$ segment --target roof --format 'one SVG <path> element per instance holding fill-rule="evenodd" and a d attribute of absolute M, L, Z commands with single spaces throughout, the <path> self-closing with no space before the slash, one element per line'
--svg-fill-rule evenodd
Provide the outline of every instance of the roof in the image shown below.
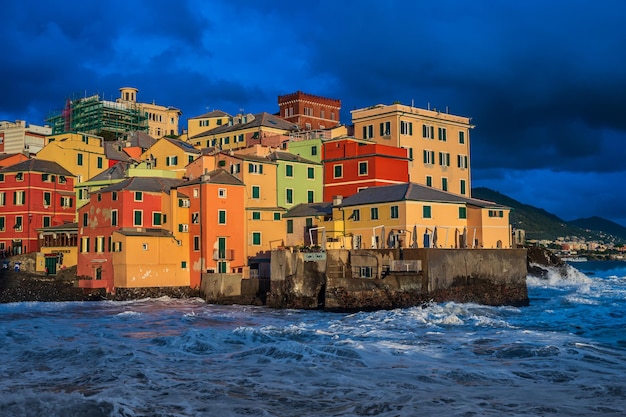
<path fill-rule="evenodd" d="M 393 185 L 372 187 L 362 190 L 351 196 L 343 199 L 341 206 L 346 207 L 359 205 L 401 201 L 420 201 L 450 203 L 460 203 L 484 208 L 491 207 L 505 207 L 496 203 L 462 196 L 415 183 L 405 183 Z"/>
<path fill-rule="evenodd" d="M 131 163 L 126 161 L 118 162 L 112 167 L 104 171 L 89 179 L 88 181 L 101 181 L 122 179 L 126 178 L 126 175 L 130 167 Z"/>
<path fill-rule="evenodd" d="M 65 176 L 75 176 L 56 162 L 39 159 L 29 159 L 7 167 L 0 169 L 0 172 L 37 172 L 53 174 Z"/>
<path fill-rule="evenodd" d="M 77 222 L 73 222 L 71 223 L 62 223 L 64 224 L 50 226 L 36 229 L 39 232 L 44 233 L 48 233 L 70 231 L 77 231 L 78 229 L 78 224 Z"/>
<path fill-rule="evenodd" d="M 98 192 L 127 191 L 157 192 L 162 192 L 169 194 L 171 189 L 181 185 L 184 181 L 180 179 L 149 177 L 132 177 L 125 180 L 103 188 Z"/>
<path fill-rule="evenodd" d="M 279 151 L 275 151 L 270 154 L 267 158 L 272 161 L 276 161 L 278 160 L 292 162 L 306 163 L 307 164 L 322 165 L 320 163 L 303 158 L 299 155 L 288 152 Z"/>
<path fill-rule="evenodd" d="M 122 149 L 124 149 L 121 143 L 116 141 L 117 142 L 109 141 L 104 141 L 104 153 L 106 158 L 110 160 L 121 161 L 129 161 L 133 159 Z"/>
<path fill-rule="evenodd" d="M 224 112 L 220 110 L 215 110 L 208 112 L 198 116 L 192 117 L 191 116 L 190 120 L 194 119 L 209 118 L 232 117 L 229 114 Z"/>
<path fill-rule="evenodd" d="M 192 180 L 178 185 L 182 186 L 209 183 L 217 184 L 232 185 L 238 185 L 243 186 L 244 184 L 242 181 L 222 168 L 217 169 L 202 175 L 194 180 Z"/>
<path fill-rule="evenodd" d="M 159 140 L 165 140 L 171 143 L 181 149 L 185 152 L 190 153 L 199 154 L 202 152 L 189 143 L 178 139 L 169 138 L 167 137 L 163 137 L 163 138 Z"/>
<path fill-rule="evenodd" d="M 155 142 L 156 144 L 156 139 L 155 139 L 145 132 L 141 131 L 134 131 L 127 134 L 126 141 L 133 147 L 138 147 L 144 149 L 144 150 L 150 148 Z"/>
<path fill-rule="evenodd" d="M 229 132 L 234 132 L 251 128 L 266 127 L 280 129 L 288 131 L 294 131 L 298 129 L 297 125 L 291 122 L 289 122 L 275 115 L 264 112 L 263 113 L 255 114 L 254 119 L 249 122 L 241 124 L 225 125 L 220 126 L 193 136 L 189 139 L 194 139 L 202 137 L 216 135 Z"/>
<path fill-rule="evenodd" d="M 333 207 L 331 202 L 321 202 L 319 203 L 306 203 L 295 206 L 289 210 L 283 216 L 283 218 L 304 217 L 319 216 L 323 216 L 332 214 L 332 207 Z"/>

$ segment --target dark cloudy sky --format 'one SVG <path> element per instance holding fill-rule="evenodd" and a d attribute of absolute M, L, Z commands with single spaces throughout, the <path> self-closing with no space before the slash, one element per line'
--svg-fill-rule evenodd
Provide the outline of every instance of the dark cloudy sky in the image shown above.
<path fill-rule="evenodd" d="M 98 93 L 105 99 L 117 99 L 119 86 L 137 86 L 140 101 L 180 107 L 185 119 L 217 108 L 235 115 L 241 108 L 248 112 L 277 112 L 277 96 L 298 90 L 342 100 L 342 122 L 350 124 L 350 110 L 380 103 L 400 102 L 421 107 L 449 108 L 451 113 L 472 117 L 476 127 L 471 134 L 473 186 L 485 186 L 528 204 L 546 209 L 565 220 L 598 215 L 626 225 L 626 0 L 576 1 L 493 0 L 381 1 L 355 0 L 285 1 L 162 1 L 62 1 L 6 0 L 1 3 L 0 120 L 22 119 L 41 125 L 50 111 L 61 108 L 66 97 Z"/>

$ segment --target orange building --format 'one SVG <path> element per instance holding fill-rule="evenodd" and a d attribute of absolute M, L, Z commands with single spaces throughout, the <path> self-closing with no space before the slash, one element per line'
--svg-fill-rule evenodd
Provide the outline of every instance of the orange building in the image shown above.
<path fill-rule="evenodd" d="M 190 220 L 186 228 L 190 241 L 189 249 L 190 269 L 190 286 L 194 288 L 200 285 L 201 274 L 207 272 L 224 273 L 243 272 L 246 265 L 245 214 L 244 206 L 246 189 L 242 181 L 233 176 L 223 169 L 217 169 L 179 186 L 178 192 L 188 197 Z"/>

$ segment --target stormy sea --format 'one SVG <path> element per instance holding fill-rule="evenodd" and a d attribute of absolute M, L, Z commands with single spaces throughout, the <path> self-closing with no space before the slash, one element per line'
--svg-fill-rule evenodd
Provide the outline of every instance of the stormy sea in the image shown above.
<path fill-rule="evenodd" d="M 264 307 L 207 305 L 201 300 L 151 299 L 129 302 L 16 303 L 0 305 L 0 416 L 419 416 L 626 416 L 626 262 L 576 262 L 566 278 L 553 274 L 544 279 L 528 277 L 530 307 L 492 307 L 474 304 L 442 303 L 415 308 L 347 314 L 294 310 L 272 310 Z"/>

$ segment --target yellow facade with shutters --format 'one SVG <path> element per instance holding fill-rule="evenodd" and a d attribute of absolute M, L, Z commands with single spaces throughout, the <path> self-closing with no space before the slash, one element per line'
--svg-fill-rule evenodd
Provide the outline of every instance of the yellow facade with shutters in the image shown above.
<path fill-rule="evenodd" d="M 406 148 L 410 159 L 409 166 L 409 181 L 471 198 L 470 150 L 470 131 L 473 127 L 469 118 L 435 110 L 423 109 L 399 104 L 381 105 L 351 111 L 355 137 L 365 139 L 392 146 Z"/>
<path fill-rule="evenodd" d="M 185 142 L 175 139 L 165 138 L 161 138 L 141 155 L 140 159 L 144 161 L 154 168 L 175 172 L 177 178 L 182 178 L 185 174 L 185 170 L 186 166 L 200 156 L 200 151 Z"/>

